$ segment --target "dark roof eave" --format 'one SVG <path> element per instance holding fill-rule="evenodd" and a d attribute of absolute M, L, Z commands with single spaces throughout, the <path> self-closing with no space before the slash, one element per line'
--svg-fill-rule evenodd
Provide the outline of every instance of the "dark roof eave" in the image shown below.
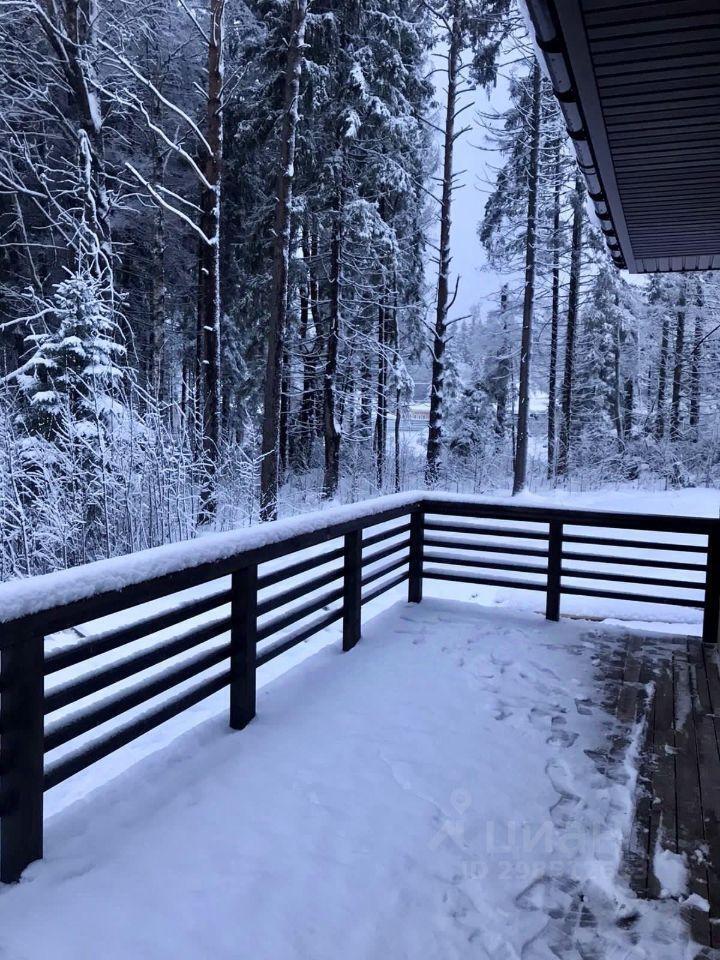
<path fill-rule="evenodd" d="M 542 55 L 554 92 L 564 116 L 568 134 L 573 144 L 580 168 L 586 180 L 589 196 L 593 202 L 612 261 L 620 270 L 629 267 L 623 253 L 603 182 L 598 168 L 568 54 L 552 3 L 548 0 L 526 0 L 535 35 L 536 44 Z"/>

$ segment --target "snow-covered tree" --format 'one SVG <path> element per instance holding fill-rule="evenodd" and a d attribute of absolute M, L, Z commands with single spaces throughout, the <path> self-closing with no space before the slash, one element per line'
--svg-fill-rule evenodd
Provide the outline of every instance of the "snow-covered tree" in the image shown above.
<path fill-rule="evenodd" d="M 126 349 L 103 280 L 85 263 L 56 285 L 50 299 L 37 301 L 38 310 L 32 325 L 37 329 L 26 337 L 29 356 L 13 376 L 27 404 L 29 426 L 50 437 L 69 419 L 77 432 L 90 442 L 119 409 L 118 394 L 125 372 Z"/>

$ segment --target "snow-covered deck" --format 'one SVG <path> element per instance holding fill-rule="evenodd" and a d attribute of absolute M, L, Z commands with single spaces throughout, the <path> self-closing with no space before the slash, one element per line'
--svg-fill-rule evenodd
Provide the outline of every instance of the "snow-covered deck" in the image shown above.
<path fill-rule="evenodd" d="M 257 718 L 244 732 L 229 732 L 225 709 L 48 821 L 44 860 L 29 867 L 20 885 L 0 889 L 0 954 L 13 960 L 161 958 L 287 960 L 298 958 L 533 958 L 568 956 L 681 958 L 694 955 L 677 900 L 636 900 L 622 869 L 624 846 L 631 832 L 642 727 L 633 711 L 619 712 L 606 687 L 607 665 L 624 661 L 628 630 L 592 628 L 579 621 L 550 623 L 533 614 L 429 598 L 420 605 L 396 604 L 367 623 L 359 646 L 344 656 L 334 643 L 260 689 Z M 661 863 L 669 893 L 684 897 L 682 863 L 670 857 Z"/>

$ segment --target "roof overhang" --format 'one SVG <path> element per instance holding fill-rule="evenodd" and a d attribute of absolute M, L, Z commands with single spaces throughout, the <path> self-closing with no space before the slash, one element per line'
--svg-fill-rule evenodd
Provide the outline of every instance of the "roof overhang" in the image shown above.
<path fill-rule="evenodd" d="M 526 0 L 537 44 L 562 110 L 614 264 L 635 273 L 720 269 L 720 0 Z"/>

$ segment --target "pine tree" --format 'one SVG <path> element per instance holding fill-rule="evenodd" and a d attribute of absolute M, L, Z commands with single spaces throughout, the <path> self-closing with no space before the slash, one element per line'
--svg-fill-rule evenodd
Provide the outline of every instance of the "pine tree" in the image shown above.
<path fill-rule="evenodd" d="M 461 389 L 450 405 L 447 436 L 448 448 L 453 456 L 465 462 L 483 457 L 493 442 L 492 400 L 488 392 L 486 376 L 478 365 L 471 372 L 470 381 Z"/>
<path fill-rule="evenodd" d="M 43 329 L 26 337 L 30 355 L 18 372 L 14 375 L 27 404 L 29 428 L 51 437 L 68 419 L 80 436 L 90 440 L 118 410 L 117 393 L 123 379 L 126 353 L 103 281 L 86 263 L 57 284 L 50 299 L 38 303 Z"/>

